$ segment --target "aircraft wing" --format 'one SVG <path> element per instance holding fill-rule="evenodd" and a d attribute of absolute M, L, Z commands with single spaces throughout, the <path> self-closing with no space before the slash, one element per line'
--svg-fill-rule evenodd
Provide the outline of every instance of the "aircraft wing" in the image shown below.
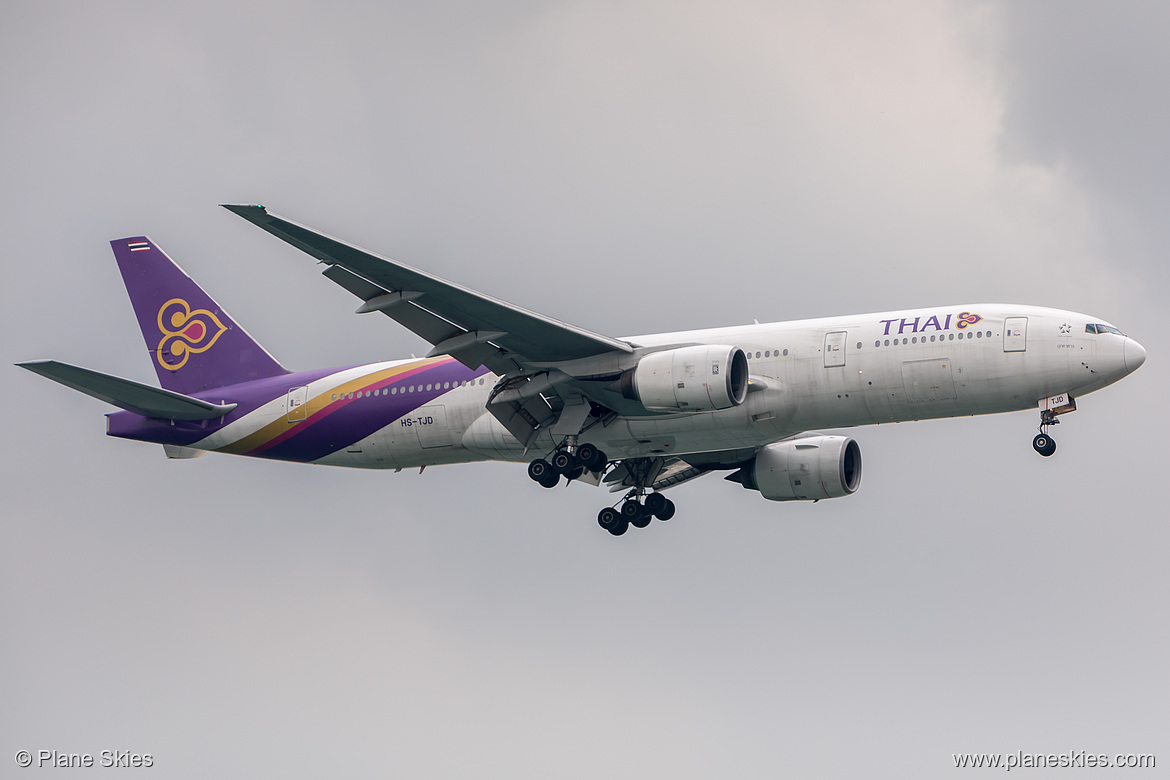
<path fill-rule="evenodd" d="M 382 311 L 434 345 L 431 354 L 449 354 L 473 369 L 482 364 L 501 375 L 527 366 L 588 358 L 614 352 L 631 353 L 632 345 L 518 307 L 362 249 L 269 212 L 263 205 L 224 205 L 224 207 L 328 265 L 323 274 L 365 301 L 357 313 Z"/>

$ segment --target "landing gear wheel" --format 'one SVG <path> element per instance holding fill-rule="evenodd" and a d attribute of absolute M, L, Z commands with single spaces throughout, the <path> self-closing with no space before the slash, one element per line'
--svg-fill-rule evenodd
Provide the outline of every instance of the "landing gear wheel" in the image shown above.
<path fill-rule="evenodd" d="M 607 506 L 598 513 L 598 524 L 603 528 L 615 536 L 619 536 L 625 533 L 629 527 L 629 521 L 622 516 L 617 510 Z"/>
<path fill-rule="evenodd" d="M 545 488 L 552 488 L 557 486 L 560 480 L 560 476 L 550 469 L 543 479 L 538 483 Z"/>
<path fill-rule="evenodd" d="M 668 500 L 664 494 L 655 492 L 647 496 L 644 501 L 644 509 L 647 514 L 657 516 L 664 510 Z"/>
<path fill-rule="evenodd" d="M 642 505 L 632 499 L 621 505 L 621 516 L 633 523 L 638 523 L 646 514 L 646 510 L 642 509 Z"/>
<path fill-rule="evenodd" d="M 655 515 L 660 521 L 668 521 L 674 516 L 676 509 L 674 502 L 666 498 L 665 507 L 660 512 L 656 512 Z"/>
<path fill-rule="evenodd" d="M 575 456 L 567 451 L 563 450 L 554 454 L 551 464 L 553 470 L 559 474 L 566 474 L 576 469 L 579 465 Z"/>
<path fill-rule="evenodd" d="M 569 481 L 575 480 L 581 476 L 584 472 L 584 467 L 578 466 L 564 474 L 565 478 Z"/>
<path fill-rule="evenodd" d="M 1039 433 L 1033 440 L 1033 448 L 1041 455 L 1047 457 L 1052 455 L 1056 450 L 1056 442 L 1050 436 L 1045 433 Z"/>
<path fill-rule="evenodd" d="M 638 519 L 630 519 L 629 524 L 637 528 L 645 528 L 653 521 L 653 515 L 644 511 Z"/>
<path fill-rule="evenodd" d="M 542 459 L 538 459 L 531 461 L 528 467 L 528 475 L 532 480 L 542 484 L 547 480 L 549 474 L 555 474 L 552 469 L 551 465 L 546 461 Z"/>
<path fill-rule="evenodd" d="M 579 445 L 577 452 L 577 458 L 580 464 L 591 471 L 598 471 L 607 461 L 607 456 L 594 445 L 589 443 Z"/>

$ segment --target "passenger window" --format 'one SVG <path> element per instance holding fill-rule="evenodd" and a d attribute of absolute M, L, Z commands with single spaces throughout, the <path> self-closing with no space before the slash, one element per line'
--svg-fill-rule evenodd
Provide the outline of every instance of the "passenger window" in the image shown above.
<path fill-rule="evenodd" d="M 858 350 L 862 349 L 862 342 L 858 341 L 856 347 Z"/>

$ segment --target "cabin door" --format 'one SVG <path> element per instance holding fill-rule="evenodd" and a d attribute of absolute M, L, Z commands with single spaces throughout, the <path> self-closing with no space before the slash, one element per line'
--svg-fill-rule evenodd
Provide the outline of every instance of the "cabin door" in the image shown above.
<path fill-rule="evenodd" d="M 1022 352 L 1026 351 L 1026 343 L 1027 317 L 1009 317 L 1005 319 L 1004 338 L 1004 352 Z"/>
<path fill-rule="evenodd" d="M 307 416 L 307 409 L 308 387 L 302 386 L 289 389 L 287 397 L 287 420 L 290 422 L 298 422 L 306 420 Z"/>
<path fill-rule="evenodd" d="M 824 352 L 824 364 L 825 368 L 834 367 L 846 366 L 846 353 L 845 348 L 847 332 L 844 331 L 827 332 L 825 339 Z"/>

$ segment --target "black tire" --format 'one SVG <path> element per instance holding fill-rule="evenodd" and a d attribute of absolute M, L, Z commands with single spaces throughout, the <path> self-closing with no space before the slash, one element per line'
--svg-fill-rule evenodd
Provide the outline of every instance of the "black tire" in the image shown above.
<path fill-rule="evenodd" d="M 674 516 L 676 509 L 674 502 L 668 499 L 667 498 L 665 506 L 661 512 L 655 513 L 655 515 L 659 520 L 664 521 L 670 520 Z"/>
<path fill-rule="evenodd" d="M 543 484 L 549 473 L 553 473 L 551 465 L 546 460 L 540 459 L 531 461 L 528 467 L 528 476 L 534 481 Z"/>
<path fill-rule="evenodd" d="M 576 479 L 580 477 L 584 472 L 584 468 L 578 465 L 577 467 L 567 472 L 563 475 L 567 480 L 571 481 Z"/>
<path fill-rule="evenodd" d="M 608 458 L 605 452 L 601 450 L 592 444 L 587 443 L 578 447 L 577 456 L 582 465 L 590 471 L 599 471 L 603 469 L 608 462 Z"/>
<path fill-rule="evenodd" d="M 604 529 L 609 530 L 617 524 L 621 523 L 622 519 L 618 511 L 610 507 L 606 507 L 599 512 L 597 520 L 599 525 Z"/>
<path fill-rule="evenodd" d="M 551 463 L 553 470 L 559 474 L 566 474 L 575 469 L 578 465 L 576 457 L 567 451 L 562 450 L 554 454 Z"/>
<path fill-rule="evenodd" d="M 621 536 L 629 529 L 629 523 L 622 518 L 618 523 L 606 529 L 614 536 Z"/>
<path fill-rule="evenodd" d="M 550 469 L 545 476 L 539 483 L 543 488 L 554 488 L 559 484 L 560 476 L 550 468 Z"/>
<path fill-rule="evenodd" d="M 1046 434 L 1041 433 L 1036 436 L 1033 441 L 1033 447 L 1039 454 L 1045 457 L 1051 456 L 1056 450 L 1056 444 L 1054 440 Z"/>
<path fill-rule="evenodd" d="M 656 492 L 649 495 L 645 498 L 644 505 L 645 513 L 656 516 L 665 508 L 667 500 L 666 496 L 661 493 Z"/>
<path fill-rule="evenodd" d="M 643 510 L 643 512 L 639 518 L 630 520 L 629 524 L 639 529 L 647 527 L 653 520 L 653 515 Z"/>
<path fill-rule="evenodd" d="M 641 519 L 645 513 L 644 509 L 640 503 L 632 499 L 624 502 L 621 507 L 620 512 L 621 516 L 628 521 L 633 522 Z"/>
<path fill-rule="evenodd" d="M 592 471 L 597 470 L 598 465 L 598 457 L 601 453 L 595 445 L 587 443 L 579 446 L 577 450 L 577 456 L 578 460 L 582 466 Z"/>

